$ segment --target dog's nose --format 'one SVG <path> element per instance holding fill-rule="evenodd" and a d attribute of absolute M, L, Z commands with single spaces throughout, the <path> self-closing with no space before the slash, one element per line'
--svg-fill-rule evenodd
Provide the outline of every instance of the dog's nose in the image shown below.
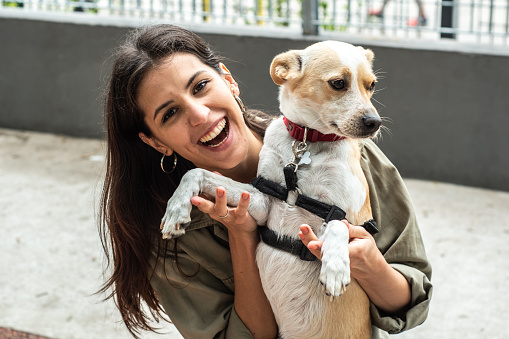
<path fill-rule="evenodd" d="M 378 130 L 378 129 L 382 123 L 382 121 L 379 116 L 373 115 L 369 115 L 364 117 L 363 116 L 362 120 L 368 131 L 371 132 Z"/>

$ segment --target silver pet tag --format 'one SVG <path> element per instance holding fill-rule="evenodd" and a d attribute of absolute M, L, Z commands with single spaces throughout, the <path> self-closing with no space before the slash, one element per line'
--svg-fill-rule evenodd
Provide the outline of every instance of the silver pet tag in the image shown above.
<path fill-rule="evenodd" d="M 309 164 L 311 162 L 310 153 L 309 151 L 306 151 L 299 160 L 298 164 L 296 165 Z"/>

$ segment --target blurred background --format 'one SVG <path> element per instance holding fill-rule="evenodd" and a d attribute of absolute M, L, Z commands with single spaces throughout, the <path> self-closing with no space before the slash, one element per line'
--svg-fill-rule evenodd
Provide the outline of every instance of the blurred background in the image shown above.
<path fill-rule="evenodd" d="M 374 68 L 380 77 L 374 102 L 381 115 L 390 119 L 385 125 L 392 131 L 383 138 L 381 145 L 405 176 L 509 191 L 509 159 L 506 148 L 509 142 L 505 128 L 509 125 L 509 97 L 506 83 L 509 76 L 509 2 L 500 0 L 476 0 L 434 1 L 416 0 L 362 1 L 342 0 L 249 0 L 96 0 L 92 1 L 32 0 L 13 2 L 4 0 L 0 9 L 1 72 L 0 77 L 0 127 L 33 130 L 84 137 L 102 138 L 102 95 L 111 65 L 110 56 L 128 29 L 142 25 L 166 22 L 179 24 L 199 34 L 220 53 L 240 84 L 243 98 L 248 106 L 278 114 L 277 87 L 269 76 L 269 65 L 275 55 L 287 50 L 304 48 L 316 41 L 331 39 L 340 40 L 370 48 L 375 52 Z"/>
<path fill-rule="evenodd" d="M 55 338 L 129 338 L 112 303 L 100 303 L 101 297 L 93 294 L 102 282 L 103 261 L 95 219 L 104 161 L 103 96 L 112 62 L 111 55 L 128 30 L 147 24 L 174 23 L 198 33 L 220 54 L 238 82 L 246 105 L 278 115 L 277 87 L 270 78 L 269 66 L 273 56 L 290 49 L 300 49 L 320 40 L 340 40 L 374 50 L 374 68 L 379 80 L 373 101 L 388 128 L 377 143 L 399 169 L 411 192 L 434 271 L 435 294 L 429 320 L 417 329 L 401 334 L 401 338 L 508 338 L 509 326 L 503 320 L 503 311 L 508 303 L 509 265 L 504 259 L 509 255 L 509 118 L 509 2 L 504 0 L 180 0 L 46 0 L 2 1 L 0 5 L 0 240 L 0 328 L 0 338 L 8 337 L 7 328 Z M 180 338 L 174 327 L 163 325 L 170 338 Z"/>

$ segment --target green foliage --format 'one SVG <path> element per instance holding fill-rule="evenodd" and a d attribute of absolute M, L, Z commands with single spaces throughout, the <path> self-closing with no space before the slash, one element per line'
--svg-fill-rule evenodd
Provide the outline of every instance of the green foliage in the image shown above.
<path fill-rule="evenodd" d="M 283 0 L 277 0 L 276 3 L 275 14 L 276 12 L 277 17 L 281 18 L 286 16 L 286 14 L 282 12 L 284 11 L 283 4 L 287 1 Z M 276 25 L 283 26 L 289 26 L 289 22 L 288 21 L 284 21 L 282 22 L 276 23 Z"/>
<path fill-rule="evenodd" d="M 24 3 L 23 2 L 7 1 L 2 1 L 2 6 L 5 7 L 16 7 L 20 8 L 24 7 Z"/>
<path fill-rule="evenodd" d="M 344 25 L 338 25 L 334 22 L 333 18 L 330 17 L 328 9 L 329 4 L 325 1 L 319 1 L 319 10 L 321 10 L 323 17 L 322 15 L 322 20 L 323 24 L 321 26 L 324 30 L 333 31 L 346 31 L 346 26 Z"/>

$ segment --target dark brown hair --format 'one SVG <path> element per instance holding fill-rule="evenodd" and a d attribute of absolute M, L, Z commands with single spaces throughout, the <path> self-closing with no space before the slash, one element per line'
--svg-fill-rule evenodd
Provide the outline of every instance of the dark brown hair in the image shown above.
<path fill-rule="evenodd" d="M 107 90 L 104 116 L 105 120 L 107 149 L 106 172 L 99 213 L 99 230 L 103 247 L 106 254 L 108 268 L 112 268 L 111 275 L 105 283 L 100 292 L 110 291 L 106 299 L 113 298 L 129 331 L 136 337 L 140 330 L 155 330 L 148 324 L 151 318 L 159 319 L 162 315 L 163 311 L 150 284 L 151 268 L 148 261 L 153 252 L 159 257 L 164 249 L 164 243 L 159 232 L 159 225 L 164 212 L 167 200 L 170 198 L 185 172 L 194 167 L 192 163 L 179 156 L 176 168 L 171 174 L 164 173 L 159 166 L 161 154 L 140 140 L 138 133 L 142 132 L 148 136 L 152 135 L 135 100 L 138 88 L 146 73 L 161 62 L 165 58 L 177 52 L 186 52 L 195 55 L 205 64 L 215 69 L 220 73 L 219 60 L 204 41 L 192 32 L 172 25 L 156 25 L 133 30 L 115 54 L 115 59 Z M 270 117 L 260 112 L 249 111 L 244 115 L 247 126 L 262 138 Z M 149 308 L 150 316 L 141 308 L 144 301 Z"/>

